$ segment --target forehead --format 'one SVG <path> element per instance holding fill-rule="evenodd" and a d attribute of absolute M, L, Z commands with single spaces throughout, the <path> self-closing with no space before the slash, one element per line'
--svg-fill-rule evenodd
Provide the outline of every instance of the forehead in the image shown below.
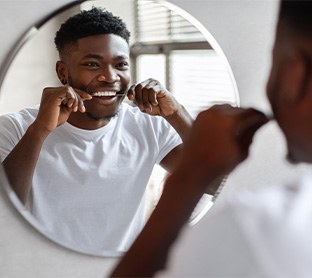
<path fill-rule="evenodd" d="M 66 51 L 67 55 L 82 56 L 90 54 L 97 54 L 103 56 L 125 56 L 127 59 L 129 56 L 129 47 L 127 42 L 121 37 L 117 35 L 111 34 L 100 34 L 102 35 L 97 35 L 85 37 L 77 40 L 76 44 L 68 46 Z"/>

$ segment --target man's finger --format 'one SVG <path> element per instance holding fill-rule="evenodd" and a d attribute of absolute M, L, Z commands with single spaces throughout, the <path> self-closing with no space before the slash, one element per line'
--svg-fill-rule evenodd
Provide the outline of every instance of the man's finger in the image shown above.
<path fill-rule="evenodd" d="M 134 89 L 136 85 L 137 84 L 132 84 L 134 85 L 131 85 L 127 92 L 127 96 L 130 101 L 133 101 L 135 98 L 135 93 Z"/>
<path fill-rule="evenodd" d="M 242 121 L 242 123 L 237 129 L 235 133 L 236 140 L 237 140 L 242 148 L 246 148 L 247 149 L 252 142 L 252 140 L 256 131 L 270 120 L 266 115 L 261 112 L 257 112 L 259 113 L 254 113 L 250 115 Z"/>
<path fill-rule="evenodd" d="M 78 95 L 84 102 L 84 100 L 88 100 L 92 99 L 92 96 L 88 93 L 87 92 L 76 88 L 72 88 L 74 91 L 76 95 Z"/>
<path fill-rule="evenodd" d="M 62 103 L 67 105 L 67 107 L 71 108 L 73 106 L 76 99 L 76 94 L 72 87 L 67 85 L 65 86 L 66 90 L 66 94 L 64 100 L 63 99 Z"/>

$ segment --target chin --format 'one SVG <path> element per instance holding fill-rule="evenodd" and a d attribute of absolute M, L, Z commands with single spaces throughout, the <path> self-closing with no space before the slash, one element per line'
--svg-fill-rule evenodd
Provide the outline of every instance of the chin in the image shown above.
<path fill-rule="evenodd" d="M 301 161 L 298 161 L 289 151 L 286 157 L 287 161 L 292 164 L 297 164 Z"/>
<path fill-rule="evenodd" d="M 118 105 L 116 106 L 106 107 L 106 108 L 102 110 L 102 109 L 95 111 L 97 110 L 93 110 L 89 112 L 91 114 L 95 116 L 93 117 L 97 117 L 101 119 L 106 119 L 115 117 L 118 113 L 120 109 L 120 105 Z"/>
<path fill-rule="evenodd" d="M 87 114 L 88 113 L 94 115 L 94 117 L 98 117 L 100 118 L 105 117 L 109 117 L 113 116 L 119 111 L 121 103 L 114 103 L 110 105 L 95 105 L 90 102 L 91 103 L 89 103 L 85 105 Z"/>
<path fill-rule="evenodd" d="M 308 155 L 310 154 L 307 152 L 300 153 L 296 152 L 297 153 L 289 151 L 288 150 L 287 158 L 287 162 L 288 160 L 291 164 L 308 163 L 312 163 L 312 155 Z"/>

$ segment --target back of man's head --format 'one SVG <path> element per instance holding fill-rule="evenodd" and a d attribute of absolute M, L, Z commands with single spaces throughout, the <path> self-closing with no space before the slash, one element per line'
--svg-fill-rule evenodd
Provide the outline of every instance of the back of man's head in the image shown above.
<path fill-rule="evenodd" d="M 119 36 L 123 38 L 129 44 L 130 33 L 127 28 L 124 22 L 120 18 L 105 10 L 98 8 L 93 7 L 91 10 L 85 10 L 71 17 L 65 21 L 57 32 L 54 41 L 57 49 L 60 53 L 66 44 L 75 44 L 78 39 L 90 36 L 104 34 L 114 34 Z"/>
<path fill-rule="evenodd" d="M 296 32 L 301 35 L 312 38 L 312 0 L 281 0 L 281 3 L 279 17 L 280 22 L 282 22 L 286 24 Z"/>

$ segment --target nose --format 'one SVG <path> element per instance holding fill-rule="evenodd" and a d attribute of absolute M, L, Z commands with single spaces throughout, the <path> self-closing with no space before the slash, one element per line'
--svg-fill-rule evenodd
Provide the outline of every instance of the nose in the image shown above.
<path fill-rule="evenodd" d="M 114 69 L 110 67 L 111 68 L 107 68 L 102 71 L 101 74 L 98 75 L 97 80 L 101 82 L 113 83 L 120 80 L 120 76 L 118 74 Z"/>

